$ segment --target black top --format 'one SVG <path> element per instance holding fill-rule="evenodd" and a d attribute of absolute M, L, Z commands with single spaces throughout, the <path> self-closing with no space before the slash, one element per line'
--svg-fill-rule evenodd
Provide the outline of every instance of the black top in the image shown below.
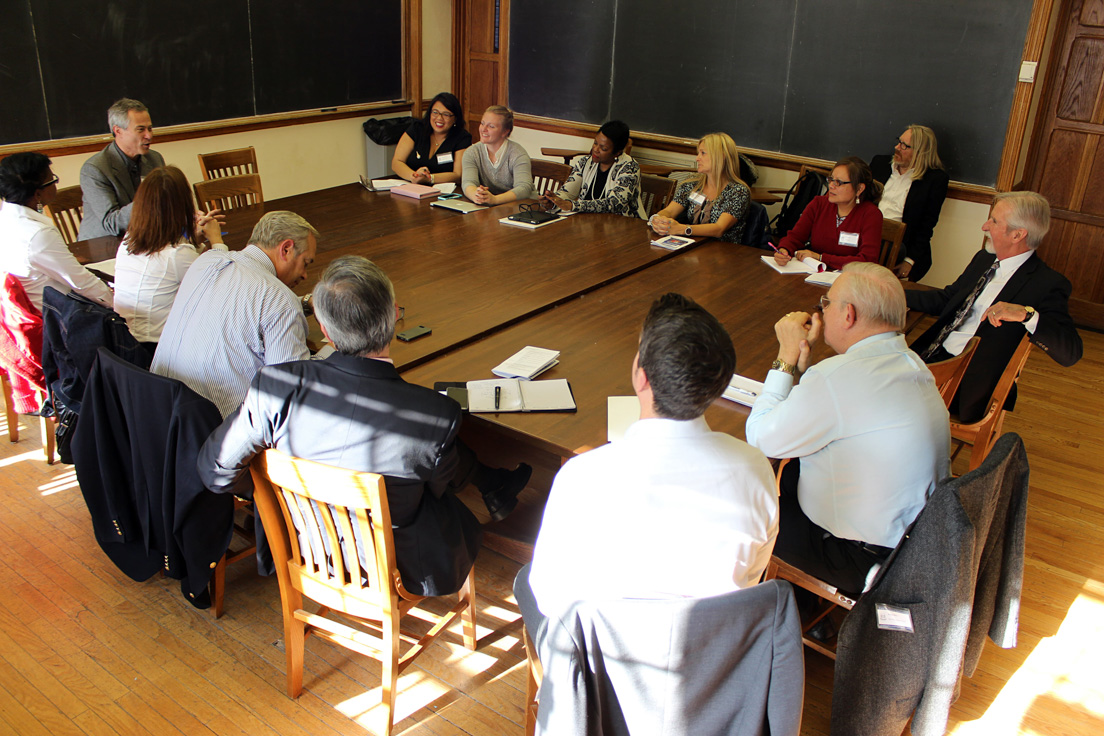
<path fill-rule="evenodd" d="M 603 171 L 600 166 L 596 173 L 593 186 L 588 191 L 584 193 L 584 199 L 600 199 L 603 195 L 604 191 L 612 166 Z"/>
<path fill-rule="evenodd" d="M 432 174 L 453 172 L 455 161 L 459 158 L 457 152 L 462 151 L 472 145 L 472 137 L 469 131 L 453 126 L 448 132 L 445 140 L 435 153 L 433 159 L 429 157 L 432 133 L 430 127 L 422 120 L 415 120 L 406 132 L 414 142 L 414 149 L 404 162 L 412 169 L 416 170 L 424 166 L 428 167 Z M 439 156 L 445 153 L 452 153 L 454 158 L 446 163 L 439 162 Z"/>

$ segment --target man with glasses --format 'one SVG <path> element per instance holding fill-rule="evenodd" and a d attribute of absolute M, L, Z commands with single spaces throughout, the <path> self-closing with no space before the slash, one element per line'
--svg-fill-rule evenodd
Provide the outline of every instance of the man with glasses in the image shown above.
<path fill-rule="evenodd" d="M 782 474 L 779 531 L 774 555 L 852 595 L 863 593 L 871 567 L 887 558 L 940 480 L 949 475 L 949 416 L 932 376 L 919 356 L 909 349 L 901 333 L 906 311 L 904 290 L 895 276 L 885 267 L 869 263 L 850 263 L 821 301 L 822 313 L 790 312 L 775 324 L 780 350 L 746 424 L 747 441 L 770 457 L 791 459 Z M 809 358 L 821 336 L 838 354 L 810 367 Z"/>
<path fill-rule="evenodd" d="M 83 217 L 79 232 L 79 239 L 123 235 L 129 224 L 132 203 L 138 186 L 143 178 L 154 169 L 165 165 L 163 157 L 150 149 L 153 136 L 153 128 L 148 108 L 137 100 L 121 98 L 108 109 L 109 128 L 115 140 L 82 165 L 80 176 L 83 198 Z"/>

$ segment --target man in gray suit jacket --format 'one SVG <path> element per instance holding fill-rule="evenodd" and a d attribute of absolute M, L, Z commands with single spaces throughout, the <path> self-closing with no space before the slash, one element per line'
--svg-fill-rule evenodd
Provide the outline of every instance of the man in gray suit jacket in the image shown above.
<path fill-rule="evenodd" d="M 150 149 L 153 135 L 153 128 L 148 108 L 137 100 L 121 98 L 108 109 L 108 123 L 115 140 L 82 165 L 80 177 L 83 196 L 83 215 L 78 238 L 85 239 L 109 235 L 122 236 L 129 224 L 132 203 L 138 186 L 142 179 L 155 168 L 165 165 L 163 157 Z"/>

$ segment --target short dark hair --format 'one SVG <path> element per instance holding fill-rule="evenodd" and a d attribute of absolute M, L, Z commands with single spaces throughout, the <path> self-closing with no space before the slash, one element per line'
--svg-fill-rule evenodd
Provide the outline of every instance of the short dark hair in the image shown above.
<path fill-rule="evenodd" d="M 858 184 L 864 184 L 865 189 L 858 199 L 876 204 L 880 202 L 883 190 L 883 185 L 875 180 L 867 163 L 859 157 L 850 156 L 837 161 L 832 168 L 845 167 L 848 171 L 848 180 L 857 190 Z"/>
<path fill-rule="evenodd" d="M 604 135 L 610 140 L 613 145 L 615 152 L 620 153 L 624 150 L 628 142 L 630 135 L 630 129 L 624 122 L 617 120 L 613 120 L 608 122 L 601 126 L 598 132 Z"/>
<path fill-rule="evenodd" d="M 640 340 L 638 366 L 643 370 L 651 385 L 656 413 L 670 419 L 687 420 L 701 416 L 715 399 L 721 396 L 735 371 L 736 357 L 731 338 L 721 323 L 710 313 L 691 299 L 676 293 L 667 293 L 654 302 L 644 322 Z"/>
<path fill-rule="evenodd" d="M 46 177 L 50 168 L 50 160 L 45 154 L 34 152 L 22 152 L 13 154 L 0 161 L 0 199 L 16 204 L 24 205 L 32 199 Z"/>
<path fill-rule="evenodd" d="M 439 102 L 450 112 L 454 115 L 454 127 L 463 131 L 466 127 L 462 106 L 458 99 L 452 94 L 448 92 L 441 92 L 435 96 L 427 107 L 423 118 L 426 125 L 430 124 L 431 112 L 434 104 Z"/>
<path fill-rule="evenodd" d="M 313 302 L 318 321 L 324 326 L 336 349 L 343 354 L 361 356 L 373 355 L 382 352 L 393 339 L 395 327 L 395 306 L 393 286 L 384 272 L 375 264 L 362 256 L 343 256 L 332 261 L 313 290 Z"/>

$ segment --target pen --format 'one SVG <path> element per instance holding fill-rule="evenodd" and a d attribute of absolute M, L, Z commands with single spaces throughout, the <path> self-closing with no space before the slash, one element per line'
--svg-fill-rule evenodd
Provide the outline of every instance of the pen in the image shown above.
<path fill-rule="evenodd" d="M 500 407 L 501 390 L 501 386 L 495 386 L 494 407 L 497 411 Z"/>
<path fill-rule="evenodd" d="M 758 394 L 754 392 L 745 389 L 730 385 L 727 390 L 738 392 L 737 393 L 751 397 L 756 398 Z"/>
<path fill-rule="evenodd" d="M 768 244 L 775 252 L 779 252 L 779 248 L 769 241 L 768 240 Z"/>

